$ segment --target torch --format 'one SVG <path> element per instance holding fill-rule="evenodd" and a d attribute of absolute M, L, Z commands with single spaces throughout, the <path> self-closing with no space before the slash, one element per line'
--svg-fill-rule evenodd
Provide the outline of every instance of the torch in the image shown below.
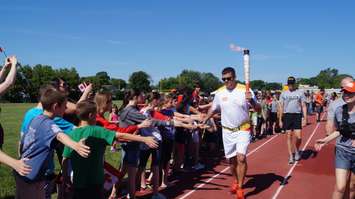
<path fill-rule="evenodd" d="M 22 71 L 17 71 L 17 75 L 18 73 L 22 79 L 26 81 L 26 86 L 29 86 L 31 83 L 26 77 L 23 73 Z M 4 49 L 5 48 L 0 47 L 0 53 L 3 53 L 6 59 L 8 59 L 9 63 L 10 61 L 10 60 L 7 55 Z M 19 63 L 17 63 L 16 66 L 18 68 L 22 68 L 21 64 Z"/>
<path fill-rule="evenodd" d="M 250 87 L 250 65 L 249 56 L 250 52 L 249 49 L 244 48 L 231 43 L 229 46 L 232 51 L 239 52 L 243 52 L 244 71 L 244 77 L 246 85 L 246 91 L 249 91 Z"/>
<path fill-rule="evenodd" d="M 248 49 L 244 49 L 243 52 L 244 69 L 244 77 L 246 85 L 246 91 L 248 92 L 250 88 L 250 70 L 249 72 L 250 66 L 250 61 L 249 57 L 250 51 Z"/>
<path fill-rule="evenodd" d="M 7 58 L 8 60 L 7 55 L 3 48 L 1 46 L 0 48 L 0 53 L 3 53 L 6 59 Z"/>

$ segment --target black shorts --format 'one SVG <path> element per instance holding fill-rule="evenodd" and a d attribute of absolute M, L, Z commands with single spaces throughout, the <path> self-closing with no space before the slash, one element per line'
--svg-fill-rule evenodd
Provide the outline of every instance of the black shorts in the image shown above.
<path fill-rule="evenodd" d="M 137 167 L 139 162 L 140 152 L 140 143 L 138 142 L 130 142 L 123 145 L 122 144 L 122 148 L 124 151 L 123 163 L 128 165 L 130 166 Z"/>
<path fill-rule="evenodd" d="M 270 121 L 274 123 L 278 122 L 277 121 L 277 113 L 275 112 L 271 112 L 270 115 Z"/>
<path fill-rule="evenodd" d="M 84 199 L 82 198 L 89 199 L 104 199 L 104 190 L 103 185 L 92 185 L 85 188 L 74 188 L 73 195 L 73 199 Z"/>
<path fill-rule="evenodd" d="M 302 114 L 300 113 L 285 113 L 283 119 L 283 129 L 286 130 L 298 130 L 302 129 Z"/>
<path fill-rule="evenodd" d="M 218 141 L 218 133 L 216 132 L 205 132 L 204 138 L 207 143 L 217 143 Z"/>
<path fill-rule="evenodd" d="M 190 134 L 185 128 L 178 127 L 177 129 L 176 127 L 175 138 L 176 143 L 183 144 L 187 144 L 188 141 L 191 136 L 191 132 Z"/>
<path fill-rule="evenodd" d="M 319 105 L 317 106 L 316 107 L 316 112 L 318 113 L 322 113 L 323 111 L 323 106 Z"/>
<path fill-rule="evenodd" d="M 161 158 L 161 165 L 164 166 L 168 164 L 171 158 L 173 150 L 174 141 L 167 138 L 166 138 L 165 139 L 164 138 L 162 143 Z"/>
<path fill-rule="evenodd" d="M 158 166 L 160 165 L 161 155 L 161 151 L 159 146 L 158 148 L 145 150 L 141 150 L 140 153 L 139 167 L 142 168 L 146 168 L 146 165 L 150 156 L 150 154 L 152 154 L 152 158 L 151 165 L 154 166 Z"/>

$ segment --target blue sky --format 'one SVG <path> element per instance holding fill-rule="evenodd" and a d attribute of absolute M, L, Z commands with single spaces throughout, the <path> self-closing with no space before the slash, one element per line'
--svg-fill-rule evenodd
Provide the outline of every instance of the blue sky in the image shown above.
<path fill-rule="evenodd" d="M 155 84 L 160 78 L 178 75 L 183 69 L 188 69 L 213 73 L 219 77 L 222 69 L 227 66 L 235 66 L 238 78 L 242 80 L 242 55 L 230 50 L 229 44 L 234 43 L 251 49 L 251 79 L 259 79 L 270 81 L 284 82 L 288 75 L 299 77 L 314 77 L 322 68 L 335 67 L 342 73 L 355 74 L 355 1 L 348 0 L 340 1 L 280 1 L 200 1 L 194 0 L 186 1 L 140 0 L 120 1 L 116 0 L 108 1 L 30 1 L 0 0 L 1 21 L 0 26 L 0 45 L 4 47 L 8 54 L 16 54 L 22 63 L 33 65 L 38 63 L 51 65 L 55 67 L 76 67 L 81 76 L 93 75 L 99 71 L 107 71 L 111 77 L 127 79 L 132 72 L 142 70 L 150 74 Z"/>

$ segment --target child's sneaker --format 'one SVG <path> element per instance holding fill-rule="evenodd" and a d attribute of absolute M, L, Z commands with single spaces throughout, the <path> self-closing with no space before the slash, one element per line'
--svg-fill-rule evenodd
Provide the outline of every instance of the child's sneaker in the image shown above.
<path fill-rule="evenodd" d="M 197 171 L 200 170 L 205 169 L 205 165 L 201 164 L 202 163 L 197 163 L 196 165 L 192 167 L 193 169 Z"/>
<path fill-rule="evenodd" d="M 294 164 L 294 160 L 293 156 L 290 156 L 288 162 L 288 164 Z"/>
<path fill-rule="evenodd" d="M 167 198 L 163 195 L 159 193 L 155 194 L 150 198 L 153 199 L 165 199 Z"/>

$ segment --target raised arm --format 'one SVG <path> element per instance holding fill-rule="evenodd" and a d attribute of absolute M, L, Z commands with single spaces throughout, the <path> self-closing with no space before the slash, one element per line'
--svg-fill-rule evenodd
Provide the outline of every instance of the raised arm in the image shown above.
<path fill-rule="evenodd" d="M 4 67 L 1 72 L 2 74 L 0 75 L 3 75 L 4 70 L 10 65 L 10 71 L 7 76 L 4 82 L 0 84 L 0 95 L 4 94 L 5 91 L 13 84 L 14 84 L 16 76 L 16 70 L 17 60 L 15 56 L 11 56 L 6 59 Z"/>

